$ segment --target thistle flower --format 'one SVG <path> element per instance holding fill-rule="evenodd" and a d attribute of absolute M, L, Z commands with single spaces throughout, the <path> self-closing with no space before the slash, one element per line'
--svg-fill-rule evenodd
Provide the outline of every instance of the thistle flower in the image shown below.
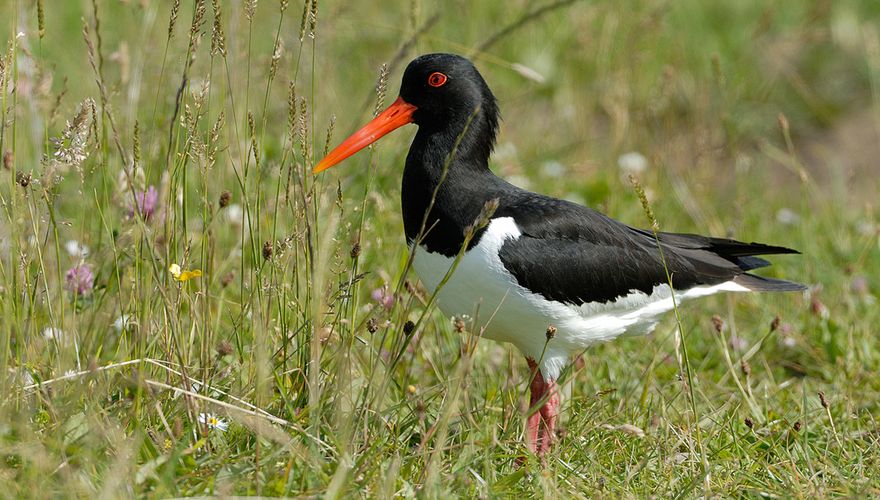
<path fill-rule="evenodd" d="M 227 431 L 228 427 L 228 422 L 223 419 L 218 417 L 211 413 L 200 413 L 198 417 L 199 423 L 206 425 L 209 429 L 213 430 L 215 429 L 221 432 Z"/>
<path fill-rule="evenodd" d="M 128 213 L 129 217 L 133 217 L 138 212 L 145 220 L 149 220 L 155 213 L 158 205 L 158 191 L 151 184 L 146 191 L 139 191 L 135 193 L 135 205 L 129 205 Z"/>
<path fill-rule="evenodd" d="M 76 265 L 68 270 L 65 274 L 65 288 L 76 295 L 84 295 L 90 292 L 94 286 L 94 275 L 90 265 L 83 263 Z"/>

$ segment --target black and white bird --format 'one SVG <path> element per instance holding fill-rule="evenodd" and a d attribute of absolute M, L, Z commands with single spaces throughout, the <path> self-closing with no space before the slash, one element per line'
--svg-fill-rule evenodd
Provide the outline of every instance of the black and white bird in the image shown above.
<path fill-rule="evenodd" d="M 495 97 L 472 62 L 453 54 L 428 54 L 413 60 L 405 70 L 398 100 L 315 165 L 315 174 L 331 167 L 400 126 L 413 122 L 419 127 L 407 156 L 402 183 L 402 210 L 407 241 L 418 246 L 413 265 L 425 287 L 433 291 L 442 282 L 464 244 L 468 245 L 454 272 L 437 295 L 439 308 L 449 315 L 471 314 L 477 306 L 487 321 L 483 337 L 513 344 L 524 354 L 535 374 L 530 386 L 533 413 L 526 422 L 526 442 L 531 451 L 542 454 L 551 448 L 559 403 L 556 381 L 574 351 L 621 336 L 650 333 L 663 314 L 673 309 L 673 293 L 677 302 L 723 292 L 796 291 L 805 289 L 802 284 L 757 276 L 748 272 L 770 264 L 757 255 L 798 253 L 789 248 L 688 234 L 659 233 L 662 256 L 653 232 L 627 226 L 585 206 L 520 189 L 493 174 L 488 166 L 497 133 L 499 113 Z M 486 206 L 498 202 L 487 223 L 466 240 L 467 234 Z"/>

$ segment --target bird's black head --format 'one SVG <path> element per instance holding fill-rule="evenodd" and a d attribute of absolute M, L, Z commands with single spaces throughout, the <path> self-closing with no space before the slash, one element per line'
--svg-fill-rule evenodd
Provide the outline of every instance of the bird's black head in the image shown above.
<path fill-rule="evenodd" d="M 497 126 L 498 114 L 495 98 L 484 80 L 473 64 L 463 57 L 451 54 L 438 53 L 420 56 L 411 62 L 405 70 L 401 84 L 400 97 L 417 108 L 413 114 L 413 121 L 421 127 L 442 128 L 469 118 L 475 112 L 488 121 L 493 135 Z"/>
<path fill-rule="evenodd" d="M 314 167 L 315 174 L 338 163 L 393 130 L 408 123 L 415 123 L 420 127 L 420 131 L 433 133 L 438 132 L 454 138 L 465 132 L 474 149 L 473 154 L 487 160 L 494 144 L 499 116 L 496 100 L 485 81 L 472 63 L 463 57 L 451 54 L 437 53 L 420 56 L 409 63 L 404 73 L 398 99 L 369 123 L 348 138 Z"/>

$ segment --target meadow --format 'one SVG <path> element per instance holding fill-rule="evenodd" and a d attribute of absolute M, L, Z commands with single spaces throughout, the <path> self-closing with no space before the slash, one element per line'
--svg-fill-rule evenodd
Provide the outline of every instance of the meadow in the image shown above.
<path fill-rule="evenodd" d="M 169 497 L 199 495 L 367 497 L 880 497 L 880 306 L 880 5 L 871 0 L 824 0 L 426 1 L 0 0 L 0 444 L 0 497 Z M 564 374 L 566 396 L 558 445 L 543 463 L 522 445 L 530 371 L 515 348 L 480 339 L 473 318 L 446 318 L 411 272 L 400 212 L 400 174 L 414 127 L 404 128 L 334 169 L 313 177 L 311 169 L 324 153 L 394 99 L 407 61 L 429 51 L 471 56 L 500 101 L 503 123 L 491 167 L 517 185 L 589 205 L 633 226 L 650 226 L 629 175 L 641 184 L 661 229 L 758 241 L 799 249 L 803 255 L 777 256 L 763 274 L 806 283 L 807 293 L 720 296 L 681 305 L 681 332 L 672 314 L 648 337 L 622 339 L 584 351 Z"/>

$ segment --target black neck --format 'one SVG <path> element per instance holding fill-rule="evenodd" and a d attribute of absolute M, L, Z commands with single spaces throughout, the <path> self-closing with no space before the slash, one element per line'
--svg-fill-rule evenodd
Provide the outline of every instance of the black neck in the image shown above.
<path fill-rule="evenodd" d="M 418 241 L 430 251 L 450 256 L 456 254 L 463 244 L 466 228 L 474 222 L 486 202 L 495 197 L 508 185 L 489 171 L 488 161 L 495 135 L 495 118 L 480 110 L 473 116 L 460 117 L 442 127 L 422 124 L 410 148 L 403 177 L 402 194 L 402 208 L 407 242 Z M 479 238 L 478 234 L 470 243 L 475 245 Z M 430 206 L 430 214 L 424 218 Z"/>

